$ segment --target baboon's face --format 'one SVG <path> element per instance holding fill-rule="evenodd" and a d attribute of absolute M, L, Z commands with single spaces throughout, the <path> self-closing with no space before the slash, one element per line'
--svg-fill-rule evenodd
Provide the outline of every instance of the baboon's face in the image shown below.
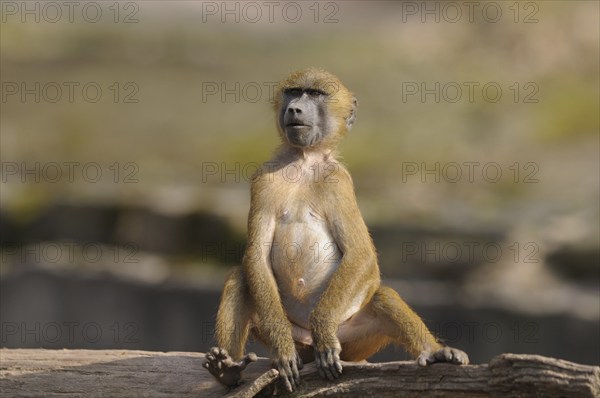
<path fill-rule="evenodd" d="M 334 129 L 335 120 L 332 116 L 328 114 L 327 103 L 328 95 L 323 91 L 311 88 L 288 88 L 283 91 L 282 105 L 279 114 L 278 121 L 286 139 L 293 147 L 307 148 L 316 146 L 326 138 Z"/>

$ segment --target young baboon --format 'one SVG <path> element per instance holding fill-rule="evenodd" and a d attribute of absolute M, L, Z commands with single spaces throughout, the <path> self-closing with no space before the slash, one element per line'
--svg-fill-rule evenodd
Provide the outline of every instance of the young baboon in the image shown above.
<path fill-rule="evenodd" d="M 358 361 L 366 359 L 390 343 L 401 344 L 423 366 L 435 362 L 468 363 L 468 356 L 462 351 L 440 344 L 421 320 L 393 289 L 380 285 L 380 276 L 375 248 L 358 207 L 350 174 L 336 158 L 335 147 L 351 128 L 355 120 L 357 101 L 336 76 L 320 69 L 308 69 L 292 73 L 278 85 L 273 102 L 282 143 L 272 159 L 263 165 L 253 178 L 248 226 L 248 240 L 242 266 L 233 269 L 226 280 L 217 316 L 216 335 L 219 346 L 207 353 L 205 367 L 226 386 L 238 385 L 243 368 L 257 357 L 253 354 L 244 355 L 244 348 L 250 331 L 271 350 L 273 362 L 286 389 L 291 392 L 298 385 L 301 363 L 314 360 L 321 376 L 333 380 L 342 374 L 342 361 Z"/>

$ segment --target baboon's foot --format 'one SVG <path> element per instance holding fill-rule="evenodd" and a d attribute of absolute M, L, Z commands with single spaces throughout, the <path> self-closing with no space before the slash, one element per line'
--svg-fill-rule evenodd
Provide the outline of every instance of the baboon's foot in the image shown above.
<path fill-rule="evenodd" d="M 450 347 L 443 347 L 438 350 L 433 352 L 425 351 L 421 353 L 417 359 L 417 363 L 421 366 L 426 366 L 433 363 L 440 362 L 444 362 L 456 364 L 461 365 L 465 365 L 469 363 L 469 359 L 467 354 L 461 350 Z"/>
<path fill-rule="evenodd" d="M 236 362 L 230 357 L 226 350 L 218 347 L 214 347 L 205 355 L 206 361 L 203 365 L 219 382 L 228 387 L 232 388 L 240 384 L 241 374 L 248 364 L 257 360 L 257 356 L 253 353 L 250 353 L 243 357 L 240 361 Z"/>

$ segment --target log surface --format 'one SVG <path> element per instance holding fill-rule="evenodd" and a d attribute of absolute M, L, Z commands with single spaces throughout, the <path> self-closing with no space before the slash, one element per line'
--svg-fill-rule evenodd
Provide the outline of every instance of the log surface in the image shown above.
<path fill-rule="evenodd" d="M 175 352 L 168 353 L 121 350 L 55 350 L 33 349 L 0 349 L 0 396 L 15 397 L 74 397 L 85 396 L 170 397 L 218 397 L 239 398 L 254 397 L 264 386 L 272 385 L 278 373 L 270 368 L 270 360 L 263 358 L 249 366 L 244 375 L 244 384 L 230 391 L 218 384 L 203 367 L 204 355 L 199 353 Z M 342 377 L 334 382 L 325 381 L 319 378 L 312 364 L 304 365 L 301 387 L 291 397 L 549 397 L 600 397 L 600 367 L 583 365 L 556 359 L 534 355 L 502 354 L 492 359 L 489 364 L 461 366 L 438 364 L 419 369 L 414 362 L 364 363 L 345 363 Z"/>

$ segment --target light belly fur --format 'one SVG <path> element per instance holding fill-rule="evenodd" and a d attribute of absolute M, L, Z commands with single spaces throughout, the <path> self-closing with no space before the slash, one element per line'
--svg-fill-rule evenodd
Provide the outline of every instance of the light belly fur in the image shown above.
<path fill-rule="evenodd" d="M 281 294 L 282 303 L 290 321 L 304 328 L 309 328 L 309 315 L 327 286 L 330 279 L 339 266 L 342 254 L 333 239 L 324 221 L 306 210 L 305 214 L 292 215 L 285 213 L 278 221 L 270 254 L 271 266 Z"/>

